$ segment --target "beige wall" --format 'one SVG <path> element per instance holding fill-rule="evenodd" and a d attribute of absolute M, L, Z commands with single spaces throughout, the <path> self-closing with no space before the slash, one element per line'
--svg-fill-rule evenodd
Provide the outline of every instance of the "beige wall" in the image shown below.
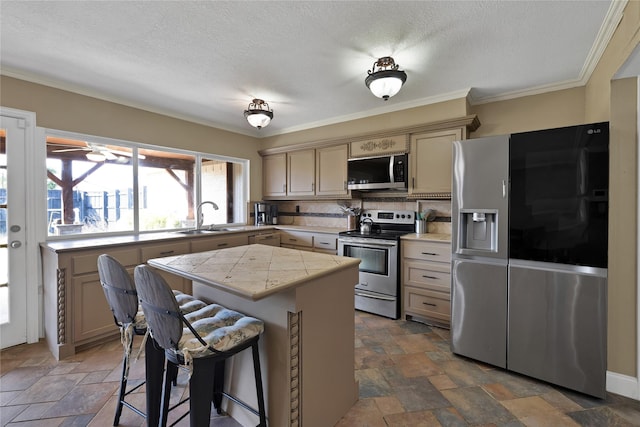
<path fill-rule="evenodd" d="M 262 172 L 261 159 L 257 153 L 258 139 L 133 108 L 5 76 L 0 76 L 0 106 L 35 112 L 38 126 L 67 131 L 169 147 L 175 147 L 202 152 L 241 158 L 250 160 L 250 199 L 259 199 L 261 195 L 261 176 Z"/>
<path fill-rule="evenodd" d="M 504 101 L 476 105 L 470 108 L 470 114 L 475 114 L 479 117 L 481 124 L 480 128 L 471 135 L 475 137 L 508 134 L 518 132 L 574 125 L 585 123 L 584 112 L 584 87 L 570 89 L 523 97 Z"/>
<path fill-rule="evenodd" d="M 299 143 L 342 138 L 354 135 L 384 131 L 391 129 L 414 126 L 454 118 L 462 117 L 467 115 L 467 105 L 466 97 L 449 101 L 364 118 L 291 133 L 264 138 L 261 142 L 261 149 L 290 145 Z M 384 102 L 374 98 L 371 102 Z"/>
<path fill-rule="evenodd" d="M 612 81 L 611 87 L 611 104 L 610 165 L 611 169 L 610 180 L 609 264 L 608 317 L 609 321 L 608 336 L 608 364 L 609 370 L 631 376 L 637 376 L 636 366 L 637 360 L 637 335 L 636 326 L 637 276 L 637 225 L 638 217 L 637 210 L 638 100 L 638 77 Z"/>
<path fill-rule="evenodd" d="M 615 74 L 629 57 L 640 41 L 640 1 L 629 1 L 624 10 L 622 19 L 590 78 L 586 86 L 585 101 L 585 114 L 587 122 L 593 122 L 610 120 L 610 82 Z"/>

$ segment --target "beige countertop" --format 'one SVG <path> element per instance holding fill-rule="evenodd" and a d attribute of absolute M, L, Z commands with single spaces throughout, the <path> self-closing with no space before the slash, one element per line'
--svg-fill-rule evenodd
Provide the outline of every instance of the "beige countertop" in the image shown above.
<path fill-rule="evenodd" d="M 358 267 L 359 259 L 264 245 L 254 244 L 204 252 L 152 259 L 147 262 L 152 266 L 197 282 L 204 284 L 253 300 L 258 300 L 281 291 L 300 285 L 311 279 L 318 278 L 330 273 L 350 267 Z"/>
<path fill-rule="evenodd" d="M 235 226 L 221 226 L 219 231 L 205 231 L 200 234 L 184 234 L 177 231 L 159 232 L 152 232 L 135 235 L 107 236 L 105 237 L 97 236 L 86 238 L 61 239 L 42 242 L 39 246 L 57 252 L 61 252 L 106 247 L 117 245 L 170 241 L 178 239 L 191 239 L 207 237 L 221 237 L 238 233 L 254 232 L 257 234 L 265 233 L 271 231 L 286 230 L 312 232 L 317 233 L 336 234 L 341 231 L 346 230 L 341 228 L 283 225 L 266 226 L 241 225 Z"/>
<path fill-rule="evenodd" d="M 411 233 L 401 237 L 402 240 L 432 241 L 445 242 L 451 242 L 451 234 L 426 233 L 420 234 L 415 233 Z"/>

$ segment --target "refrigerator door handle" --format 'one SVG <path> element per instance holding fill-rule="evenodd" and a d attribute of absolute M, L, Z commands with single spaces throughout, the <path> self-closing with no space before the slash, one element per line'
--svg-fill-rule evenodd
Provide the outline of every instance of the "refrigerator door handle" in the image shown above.
<path fill-rule="evenodd" d="M 502 197 L 505 198 L 506 198 L 506 180 L 502 180 Z"/>

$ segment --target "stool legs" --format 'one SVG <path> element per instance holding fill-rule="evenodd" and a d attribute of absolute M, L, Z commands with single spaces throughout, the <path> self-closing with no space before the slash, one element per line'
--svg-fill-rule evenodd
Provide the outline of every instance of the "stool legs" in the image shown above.
<path fill-rule="evenodd" d="M 216 363 L 213 384 L 213 399 L 214 407 L 219 415 L 222 413 L 221 402 L 222 404 L 223 393 L 222 395 L 223 390 L 225 374 L 225 360 L 221 360 Z"/>
<path fill-rule="evenodd" d="M 131 340 L 128 345 L 123 356 L 123 362 L 122 373 L 120 382 L 120 386 L 116 411 L 114 419 L 113 426 L 119 425 L 119 421 L 122 411 L 124 398 L 125 400 L 127 381 L 128 379 L 129 367 L 127 354 L 130 354 L 133 346 L 133 340 Z"/>
<path fill-rule="evenodd" d="M 217 363 L 211 363 L 211 361 L 194 358 L 193 363 L 194 374 L 190 377 L 189 386 L 190 412 L 190 426 L 205 426 L 209 425 L 211 416 L 211 403 L 214 395 L 211 381 L 215 374 Z"/>
<path fill-rule="evenodd" d="M 258 427 L 267 427 L 264 398 L 262 381 L 259 352 L 258 343 L 257 340 L 252 346 L 253 362 L 257 396 L 258 404 L 258 414 L 260 422 Z"/>
<path fill-rule="evenodd" d="M 145 344 L 145 366 L 146 388 L 147 422 L 147 426 L 158 426 L 160 419 L 163 379 L 163 375 L 165 360 L 165 355 L 164 350 L 160 348 L 155 342 L 152 337 L 148 337 Z"/>

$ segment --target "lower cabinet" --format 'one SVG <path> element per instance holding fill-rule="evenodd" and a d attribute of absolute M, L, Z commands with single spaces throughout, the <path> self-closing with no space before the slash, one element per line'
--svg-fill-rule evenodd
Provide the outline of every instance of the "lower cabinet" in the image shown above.
<path fill-rule="evenodd" d="M 97 269 L 97 257 L 104 253 L 114 256 L 133 275 L 134 267 L 153 258 L 184 254 L 247 244 L 249 235 L 240 233 L 214 237 L 202 237 L 161 242 L 135 243 L 97 247 L 80 247 L 70 249 L 61 244 L 64 249 L 56 250 L 56 243 L 43 244 L 41 248 L 44 291 L 44 314 L 45 336 L 50 350 L 58 360 L 73 356 L 78 349 L 98 344 L 117 336 L 119 332 L 102 289 Z M 166 272 L 159 272 L 172 288 L 187 293 L 191 293 L 191 281 Z"/>
<path fill-rule="evenodd" d="M 117 336 L 119 332 L 102 289 L 97 269 L 97 257 L 103 253 L 108 253 L 119 261 L 132 275 L 134 267 L 141 263 L 140 250 L 138 246 L 119 246 L 108 248 L 91 248 L 82 250 L 54 251 L 47 247 L 42 247 L 42 256 L 44 291 L 44 316 L 45 336 L 51 351 L 58 360 L 74 355 L 77 347 L 79 348 L 101 342 L 108 337 Z"/>
<path fill-rule="evenodd" d="M 403 305 L 404 317 L 408 320 L 416 320 L 442 327 L 450 328 L 450 318 L 451 314 L 450 303 L 450 254 L 451 246 L 449 242 L 421 240 L 402 240 L 402 271 Z"/>
<path fill-rule="evenodd" d="M 318 252 L 334 255 L 337 255 L 337 234 L 327 233 L 317 233 L 301 231 L 281 230 L 280 233 L 280 246 L 300 250 Z"/>

